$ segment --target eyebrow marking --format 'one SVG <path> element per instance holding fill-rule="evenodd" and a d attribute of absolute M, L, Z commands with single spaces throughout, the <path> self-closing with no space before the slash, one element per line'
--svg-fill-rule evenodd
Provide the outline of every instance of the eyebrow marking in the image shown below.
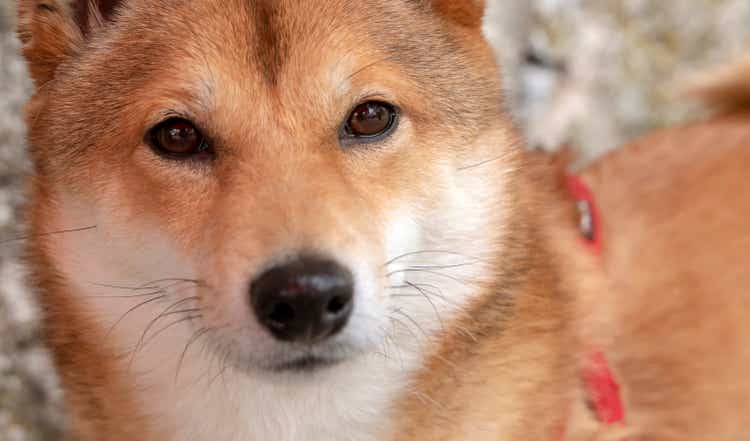
<path fill-rule="evenodd" d="M 283 30 L 281 27 L 281 12 L 278 5 L 274 5 L 275 1 L 261 0 L 256 0 L 252 2 L 252 13 L 255 23 L 255 52 L 263 75 L 270 84 L 277 84 L 279 73 L 288 54 L 288 43 L 280 35 Z"/>

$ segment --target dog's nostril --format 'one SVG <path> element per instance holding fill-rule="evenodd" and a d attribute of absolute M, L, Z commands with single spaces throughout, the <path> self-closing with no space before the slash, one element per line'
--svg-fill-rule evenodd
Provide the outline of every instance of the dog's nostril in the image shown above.
<path fill-rule="evenodd" d="M 277 303 L 273 308 L 271 313 L 267 317 L 276 324 L 282 326 L 294 320 L 295 316 L 295 312 L 294 308 L 290 305 L 286 303 Z"/>
<path fill-rule="evenodd" d="M 280 340 L 313 343 L 329 337 L 340 331 L 346 324 L 353 308 L 353 278 L 348 270 L 335 262 L 317 257 L 303 257 L 273 268 L 260 275 L 251 285 L 250 294 L 252 308 L 259 322 L 274 336 Z"/>
<path fill-rule="evenodd" d="M 327 311 L 332 314 L 337 314 L 343 310 L 346 306 L 347 302 L 342 297 L 336 296 L 328 303 L 327 307 Z"/>

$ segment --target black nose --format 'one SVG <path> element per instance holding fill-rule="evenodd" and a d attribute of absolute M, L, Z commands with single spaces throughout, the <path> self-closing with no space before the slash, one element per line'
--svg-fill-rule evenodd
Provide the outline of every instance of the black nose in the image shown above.
<path fill-rule="evenodd" d="M 251 285 L 251 303 L 255 314 L 261 324 L 265 327 L 278 339 L 283 341 L 311 343 L 321 341 L 339 332 L 346 324 L 352 311 L 353 301 L 353 283 L 351 273 L 345 268 L 333 261 L 317 257 L 302 257 L 293 261 L 274 267 L 260 275 Z"/>

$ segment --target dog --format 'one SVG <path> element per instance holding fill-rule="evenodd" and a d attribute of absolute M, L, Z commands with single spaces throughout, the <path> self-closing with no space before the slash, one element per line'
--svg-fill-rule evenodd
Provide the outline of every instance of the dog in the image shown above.
<path fill-rule="evenodd" d="M 617 349 L 615 331 L 595 332 L 595 323 L 617 323 L 618 314 L 596 310 L 595 294 L 614 295 L 616 283 L 599 269 L 599 259 L 581 247 L 565 200 L 543 161 L 529 157 L 503 106 L 498 69 L 481 31 L 484 4 L 481 0 L 316 1 L 226 0 L 19 0 L 19 36 L 37 89 L 26 109 L 32 171 L 29 181 L 27 262 L 45 314 L 45 334 L 61 379 L 70 418 L 70 433 L 82 441 L 255 440 L 501 440 L 614 439 L 643 421 L 624 414 L 639 387 L 626 360 L 640 360 L 635 340 Z"/>
<path fill-rule="evenodd" d="M 575 386 L 571 297 L 563 290 L 552 236 L 544 227 L 544 191 L 535 191 L 518 136 L 504 110 L 493 52 L 481 35 L 482 1 L 191 1 L 150 0 L 86 1 L 20 0 L 19 34 L 37 90 L 26 109 L 33 169 L 28 188 L 29 266 L 45 312 L 46 331 L 68 404 L 71 430 L 80 440 L 265 440 L 498 439 L 550 439 L 565 422 Z"/>

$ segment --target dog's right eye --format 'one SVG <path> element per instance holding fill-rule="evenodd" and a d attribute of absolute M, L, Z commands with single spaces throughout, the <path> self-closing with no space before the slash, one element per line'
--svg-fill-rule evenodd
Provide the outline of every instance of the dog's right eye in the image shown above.
<path fill-rule="evenodd" d="M 188 158 L 203 159 L 207 159 L 213 155 L 212 150 L 207 140 L 191 121 L 180 118 L 171 118 L 159 124 L 152 129 L 147 136 L 147 140 L 149 144 L 156 153 L 174 159 L 184 159 Z"/>

